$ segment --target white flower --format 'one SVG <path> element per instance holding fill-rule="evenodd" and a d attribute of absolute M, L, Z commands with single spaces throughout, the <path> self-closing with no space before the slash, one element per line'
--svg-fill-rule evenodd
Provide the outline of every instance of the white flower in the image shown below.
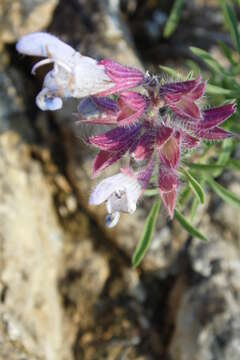
<path fill-rule="evenodd" d="M 87 96 L 96 94 L 106 90 L 113 86 L 113 83 L 104 71 L 104 66 L 99 64 L 96 60 L 82 55 L 71 47 L 52 35 L 46 33 L 38 32 L 23 36 L 18 42 L 16 46 L 17 51 L 21 53 L 33 56 L 41 56 L 47 58 L 38 62 L 33 66 L 32 73 L 34 74 L 37 68 L 45 64 L 54 63 L 54 68 L 45 77 L 42 90 L 38 95 L 36 101 L 37 105 L 43 110 L 56 110 L 62 108 L 62 98 L 69 97 L 81 98 Z"/>
<path fill-rule="evenodd" d="M 113 176 L 107 178 L 100 182 L 93 191 L 90 196 L 89 203 L 91 205 L 97 205 L 101 204 L 106 201 L 106 206 L 108 214 L 106 217 L 106 226 L 110 228 L 116 225 L 118 221 L 120 216 L 120 212 L 131 213 L 135 212 L 136 208 L 136 204 L 138 199 L 141 194 L 142 190 L 141 186 L 133 174 L 120 173 Z"/>

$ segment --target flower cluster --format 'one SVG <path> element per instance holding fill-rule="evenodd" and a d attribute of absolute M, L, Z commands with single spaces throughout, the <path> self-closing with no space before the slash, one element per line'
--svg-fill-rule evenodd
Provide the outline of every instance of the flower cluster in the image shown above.
<path fill-rule="evenodd" d="M 119 160 L 127 153 L 134 165 L 135 171 L 129 167 L 121 170 L 121 172 L 100 182 L 90 196 L 90 204 L 97 205 L 106 202 L 107 212 L 106 225 L 112 227 L 117 223 L 121 212 L 131 213 L 135 211 L 138 200 L 148 186 L 154 170 L 158 169 L 158 177 L 157 186 L 164 205 L 169 216 L 173 218 L 179 184 L 178 167 L 182 153 L 199 146 L 201 140 L 222 140 L 233 135 L 219 126 L 234 113 L 235 107 L 232 103 L 205 110 L 201 109 L 201 100 L 205 92 L 206 82 L 199 78 L 178 82 L 166 82 L 161 77 L 152 75 L 133 68 L 124 66 L 111 60 L 102 60 L 98 61 L 82 55 L 71 47 L 50 34 L 44 33 L 34 33 L 24 36 L 17 44 L 17 50 L 21 53 L 45 58 L 33 67 L 32 72 L 42 65 L 53 63 L 53 69 L 46 74 L 43 84 L 43 88 L 36 98 L 36 103 L 41 110 L 56 110 L 62 107 L 63 99 L 68 97 L 81 98 L 78 108 L 78 118 L 82 123 L 109 126 L 109 130 L 98 135 L 90 136 L 86 141 L 99 150 L 93 165 L 93 173 L 96 177 L 100 172 Z M 139 87 L 140 91 L 132 90 Z"/>

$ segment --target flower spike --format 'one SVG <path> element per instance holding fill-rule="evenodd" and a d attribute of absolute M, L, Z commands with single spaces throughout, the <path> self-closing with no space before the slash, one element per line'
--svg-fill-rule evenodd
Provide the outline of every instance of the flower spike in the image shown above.
<path fill-rule="evenodd" d="M 70 97 L 80 99 L 76 115 L 77 121 L 82 127 L 91 125 L 96 131 L 89 136 L 84 138 L 85 143 L 96 147 L 99 151 L 93 163 L 93 177 L 97 176 L 105 169 L 118 161 L 124 156 L 128 162 L 128 167 L 121 169 L 120 173 L 102 180 L 91 193 L 89 204 L 98 205 L 105 202 L 107 210 L 106 223 L 107 228 L 115 226 L 119 220 L 121 212 L 134 213 L 138 200 L 147 188 L 150 182 L 156 181 L 153 175 L 158 171 L 157 185 L 164 207 L 172 220 L 177 200 L 177 194 L 179 185 L 178 168 L 182 157 L 188 152 L 200 146 L 202 141 L 219 141 L 235 135 L 220 127 L 235 111 L 235 104 L 227 104 L 209 109 L 201 109 L 201 102 L 206 86 L 206 81 L 202 80 L 201 76 L 191 80 L 174 82 L 165 81 L 160 75 L 153 75 L 148 72 L 144 73 L 138 69 L 122 65 L 112 60 L 104 59 L 99 61 L 82 55 L 53 35 L 41 32 L 37 32 L 22 37 L 17 44 L 17 51 L 23 54 L 44 58 L 36 63 L 32 70 L 33 74 L 41 66 L 52 63 L 54 68 L 45 75 L 42 88 L 36 98 L 37 105 L 40 109 L 54 111 L 62 108 L 64 98 Z M 104 130 L 99 129 L 104 124 Z"/>

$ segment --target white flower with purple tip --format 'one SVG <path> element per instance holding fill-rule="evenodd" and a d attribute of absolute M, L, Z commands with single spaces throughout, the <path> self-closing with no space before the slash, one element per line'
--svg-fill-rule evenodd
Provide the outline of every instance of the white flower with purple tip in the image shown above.
<path fill-rule="evenodd" d="M 141 71 L 121 65 L 111 60 L 98 61 L 89 57 L 82 55 L 56 37 L 46 33 L 38 32 L 23 36 L 18 42 L 16 46 L 17 51 L 23 54 L 34 56 L 39 56 L 47 58 L 36 63 L 32 70 L 33 75 L 39 67 L 51 63 L 55 64 L 53 68 L 45 77 L 42 90 L 37 97 L 36 102 L 38 106 L 41 110 L 56 110 L 62 108 L 62 98 L 66 98 L 70 97 L 79 98 L 97 94 L 100 96 L 125 90 L 138 85 L 143 81 L 144 75 Z"/>
<path fill-rule="evenodd" d="M 139 198 L 142 192 L 142 188 L 139 182 L 135 176 L 130 173 L 123 172 L 107 178 L 100 182 L 93 191 L 90 196 L 89 203 L 91 205 L 99 205 L 106 202 L 106 206 L 108 214 L 106 217 L 106 226 L 110 228 L 116 225 L 120 217 L 120 212 L 132 214 L 136 209 L 136 205 Z"/>

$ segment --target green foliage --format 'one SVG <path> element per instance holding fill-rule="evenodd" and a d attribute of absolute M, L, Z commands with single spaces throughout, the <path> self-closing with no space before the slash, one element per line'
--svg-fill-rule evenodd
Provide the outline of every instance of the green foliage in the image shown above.
<path fill-rule="evenodd" d="M 217 195 L 223 200 L 233 205 L 234 206 L 240 207 L 240 198 L 235 194 L 221 185 L 215 181 L 212 177 L 208 176 L 207 179 L 207 181 L 210 186 Z"/>
<path fill-rule="evenodd" d="M 184 215 L 180 213 L 176 208 L 175 211 L 175 217 L 176 219 L 180 224 L 189 234 L 202 240 L 207 240 L 207 238 L 197 229 L 188 221 Z"/>
<path fill-rule="evenodd" d="M 151 243 L 152 238 L 154 231 L 160 207 L 160 200 L 161 199 L 157 198 L 154 203 L 152 208 L 146 220 L 142 236 L 137 246 L 132 258 L 132 265 L 133 267 L 137 267 L 139 265 L 147 251 Z"/>
<path fill-rule="evenodd" d="M 222 66 L 206 51 L 198 48 L 196 47 L 190 47 L 190 49 L 194 55 L 198 56 L 213 72 L 220 73 L 224 72 L 224 70 Z"/>
<path fill-rule="evenodd" d="M 238 53 L 240 53 L 240 35 L 238 29 L 238 23 L 237 19 L 236 14 L 233 8 L 229 3 L 229 0 L 219 0 L 220 6 L 221 4 L 222 11 L 224 18 L 225 23 L 227 27 L 230 32 L 232 39 Z"/>
<path fill-rule="evenodd" d="M 182 173 L 187 177 L 189 184 L 189 185 L 195 194 L 198 198 L 201 204 L 202 203 L 203 205 L 205 196 L 204 194 L 204 191 L 201 185 L 200 184 L 194 177 L 190 172 L 183 168 L 181 168 Z"/>
<path fill-rule="evenodd" d="M 181 77 L 181 76 L 175 69 L 165 66 L 160 65 L 159 67 L 166 73 L 170 76 L 175 79 L 180 79 Z"/>
<path fill-rule="evenodd" d="M 174 32 L 176 29 L 180 19 L 181 13 L 182 8 L 184 3 L 184 0 L 175 0 L 169 17 L 165 26 L 163 35 L 166 38 L 170 37 Z"/>

